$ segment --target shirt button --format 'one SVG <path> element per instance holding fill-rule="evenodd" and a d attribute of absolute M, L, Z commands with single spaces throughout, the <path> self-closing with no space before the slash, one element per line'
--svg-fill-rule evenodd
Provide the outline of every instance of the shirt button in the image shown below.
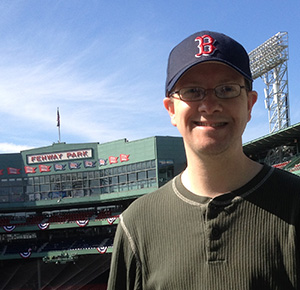
<path fill-rule="evenodd" d="M 218 240 L 216 239 L 219 239 L 221 236 L 221 231 L 218 227 L 214 227 L 214 229 L 213 227 L 211 233 L 212 239 Z"/>

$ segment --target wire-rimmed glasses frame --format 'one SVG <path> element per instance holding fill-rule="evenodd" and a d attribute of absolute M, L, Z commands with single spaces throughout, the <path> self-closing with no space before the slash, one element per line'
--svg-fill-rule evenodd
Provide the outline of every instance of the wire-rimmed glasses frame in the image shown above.
<path fill-rule="evenodd" d="M 183 101 L 193 102 L 194 101 L 200 101 L 204 99 L 207 94 L 208 91 L 213 90 L 216 96 L 217 97 L 221 99 L 230 99 L 238 97 L 241 93 L 241 89 L 245 88 L 246 90 L 246 86 L 242 86 L 238 84 L 232 83 L 228 84 L 225 84 L 219 85 L 212 89 L 206 89 L 199 87 L 185 87 L 171 93 L 170 94 L 169 96 L 174 98 L 178 98 Z M 178 94 L 178 97 L 173 96 Z"/>

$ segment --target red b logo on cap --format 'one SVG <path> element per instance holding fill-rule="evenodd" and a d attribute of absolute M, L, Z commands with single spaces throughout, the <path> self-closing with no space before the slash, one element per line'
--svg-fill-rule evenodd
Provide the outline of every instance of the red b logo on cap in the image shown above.
<path fill-rule="evenodd" d="M 196 37 L 195 41 L 199 41 L 199 46 L 198 44 L 199 51 L 200 52 L 196 54 L 195 57 L 199 57 L 202 55 L 209 55 L 213 53 L 215 49 L 215 46 L 213 46 L 214 39 L 210 36 L 208 35 L 204 35 L 202 36 Z"/>

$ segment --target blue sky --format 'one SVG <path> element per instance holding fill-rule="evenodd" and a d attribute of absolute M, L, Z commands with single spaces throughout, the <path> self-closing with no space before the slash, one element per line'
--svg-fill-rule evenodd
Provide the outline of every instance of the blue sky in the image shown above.
<path fill-rule="evenodd" d="M 0 153 L 18 152 L 28 148 L 47 146 L 58 141 L 58 132 L 56 124 L 56 109 L 60 107 L 61 129 L 61 141 L 68 143 L 105 142 L 126 138 L 130 141 L 156 135 L 164 135 L 179 136 L 177 130 L 171 126 L 168 115 L 162 104 L 168 54 L 172 48 L 184 38 L 195 32 L 206 29 L 225 33 L 242 43 L 249 52 L 280 31 L 287 31 L 289 35 L 289 57 L 288 68 L 291 122 L 293 124 L 300 122 L 300 84 L 299 77 L 300 57 L 297 53 L 300 42 L 299 20 L 300 0 L 247 1 L 239 0 L 183 1 L 141 0 L 113 1 L 91 0 L 1 0 L 0 5 L 0 111 L 2 122 L 0 129 Z M 252 118 L 244 135 L 244 143 L 269 133 L 268 114 L 264 106 L 263 82 L 258 78 L 253 84 L 259 95 L 259 99 L 254 109 Z"/>

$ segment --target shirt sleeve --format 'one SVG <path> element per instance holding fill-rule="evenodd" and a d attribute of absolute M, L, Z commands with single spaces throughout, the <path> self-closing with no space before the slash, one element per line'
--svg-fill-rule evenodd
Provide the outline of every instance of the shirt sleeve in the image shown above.
<path fill-rule="evenodd" d="M 129 233 L 124 223 L 122 216 L 120 216 L 120 222 L 117 228 L 114 241 L 110 271 L 107 290 L 142 290 L 141 279 L 141 269 L 140 264 L 136 250 L 132 238 Z"/>

